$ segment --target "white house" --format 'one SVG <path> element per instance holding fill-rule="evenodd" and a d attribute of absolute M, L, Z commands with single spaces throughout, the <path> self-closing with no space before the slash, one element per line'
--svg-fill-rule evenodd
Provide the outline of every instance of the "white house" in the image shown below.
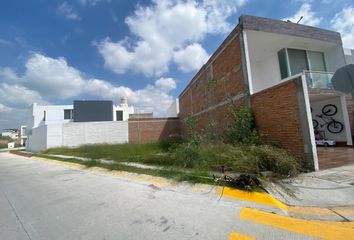
<path fill-rule="evenodd" d="M 128 122 L 129 114 L 134 114 L 134 108 L 128 105 L 126 98 L 122 98 L 119 106 L 113 105 L 113 101 L 74 101 L 74 105 L 56 105 L 44 106 L 34 103 L 30 108 L 28 113 L 27 132 L 27 137 L 26 150 L 36 152 L 44 150 L 48 148 L 64 146 L 77 146 L 85 144 L 106 143 L 121 143 L 128 142 Z"/>
<path fill-rule="evenodd" d="M 19 137 L 19 133 L 17 129 L 3 129 L 2 134 L 1 132 L 1 136 L 5 136 L 4 137 L 6 136 L 12 138 L 14 140 L 18 138 Z"/>

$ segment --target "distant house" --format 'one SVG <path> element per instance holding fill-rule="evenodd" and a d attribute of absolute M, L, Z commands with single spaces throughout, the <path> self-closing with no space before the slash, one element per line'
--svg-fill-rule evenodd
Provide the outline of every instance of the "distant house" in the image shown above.
<path fill-rule="evenodd" d="M 63 146 L 78 146 L 83 144 L 106 143 L 121 143 L 128 142 L 128 122 L 129 114 L 134 113 L 134 108 L 127 105 L 127 99 L 122 98 L 120 105 L 116 106 L 112 101 L 74 101 L 74 105 L 58 105 L 42 106 L 35 103 L 32 105 L 28 113 L 27 134 L 26 150 L 35 152 L 47 149 L 47 148 Z"/>
<path fill-rule="evenodd" d="M 3 129 L 1 135 L 1 136 L 5 137 L 9 137 L 14 140 L 18 139 L 19 135 L 19 133 L 18 129 Z"/>

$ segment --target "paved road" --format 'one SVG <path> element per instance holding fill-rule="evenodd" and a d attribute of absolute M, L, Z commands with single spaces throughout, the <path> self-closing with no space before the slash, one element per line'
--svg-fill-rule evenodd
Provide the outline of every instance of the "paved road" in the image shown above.
<path fill-rule="evenodd" d="M 7 153 L 0 153 L 0 240 L 43 239 L 180 239 L 300 239 L 315 239 L 306 234 L 295 233 L 297 229 L 289 231 L 282 227 L 275 227 L 268 223 L 264 224 L 256 221 L 269 218 L 261 212 L 258 218 L 258 212 L 247 211 L 244 207 L 250 203 L 224 198 L 218 201 L 219 196 L 215 194 L 204 194 L 189 185 L 182 185 L 174 186 L 141 181 L 137 178 L 130 179 L 96 172 L 73 168 L 60 164 L 22 157 Z M 280 225 L 288 221 L 276 219 Z"/>

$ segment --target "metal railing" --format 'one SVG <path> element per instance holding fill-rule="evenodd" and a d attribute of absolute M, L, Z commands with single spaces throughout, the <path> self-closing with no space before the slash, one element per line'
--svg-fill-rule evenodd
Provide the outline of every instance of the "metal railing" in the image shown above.
<path fill-rule="evenodd" d="M 328 89 L 332 89 L 333 87 L 331 80 L 333 76 L 334 73 L 327 72 L 311 71 L 304 71 L 305 76 L 307 81 L 307 84 L 309 88 L 317 88 Z"/>

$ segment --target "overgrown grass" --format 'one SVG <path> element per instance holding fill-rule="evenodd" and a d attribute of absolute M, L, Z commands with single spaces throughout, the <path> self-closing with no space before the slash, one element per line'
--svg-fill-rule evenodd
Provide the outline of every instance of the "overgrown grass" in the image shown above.
<path fill-rule="evenodd" d="M 300 160 L 285 150 L 274 146 L 266 145 L 246 145 L 244 144 L 234 145 L 222 143 L 216 144 L 202 144 L 198 145 L 187 143 L 174 144 L 159 142 L 161 143 L 109 145 L 105 144 L 95 145 L 89 145 L 76 148 L 55 148 L 44 151 L 43 154 L 56 154 L 90 158 L 91 160 L 104 159 L 113 160 L 117 162 L 134 162 L 146 164 L 150 164 L 178 169 L 192 171 L 202 173 L 203 176 L 210 176 L 210 172 L 220 171 L 222 165 L 230 172 L 247 173 L 259 174 L 263 171 L 272 171 L 275 175 L 282 176 L 295 176 L 300 170 Z"/>
<path fill-rule="evenodd" d="M 156 143 L 138 144 L 103 144 L 85 145 L 75 148 L 62 147 L 56 148 L 52 148 L 42 152 L 42 153 L 47 154 L 65 155 L 81 157 L 89 158 L 94 159 L 108 159 L 118 161 L 128 161 L 133 158 L 137 161 L 141 158 L 145 158 L 147 159 L 151 156 L 156 156 L 156 154 L 167 153 L 173 143 L 167 142 L 154 142 Z"/>
<path fill-rule="evenodd" d="M 294 176 L 301 170 L 300 161 L 290 153 L 283 149 L 268 145 L 243 145 L 217 144 L 207 144 L 196 146 L 183 144 L 177 148 L 174 154 L 178 163 L 183 163 L 185 167 L 207 171 L 219 171 L 222 165 L 229 171 L 241 173 L 249 173 L 258 174 L 264 171 L 270 171 L 279 176 Z"/>

